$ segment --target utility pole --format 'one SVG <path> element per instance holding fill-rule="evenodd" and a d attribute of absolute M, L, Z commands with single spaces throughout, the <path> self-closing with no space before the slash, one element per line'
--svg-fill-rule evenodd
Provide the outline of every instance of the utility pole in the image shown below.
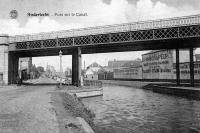
<path fill-rule="evenodd" d="M 62 53 L 61 49 L 59 53 L 60 61 L 60 88 L 62 85 Z"/>

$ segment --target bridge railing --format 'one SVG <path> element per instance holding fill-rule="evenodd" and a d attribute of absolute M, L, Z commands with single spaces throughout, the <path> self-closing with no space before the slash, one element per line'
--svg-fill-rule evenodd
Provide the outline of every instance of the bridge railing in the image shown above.
<path fill-rule="evenodd" d="M 161 19 L 157 20 L 145 21 L 130 23 L 119 24 L 113 25 L 102 26 L 85 28 L 76 29 L 59 31 L 51 32 L 45 32 L 37 34 L 25 35 L 18 35 L 9 37 L 9 43 L 18 42 L 30 41 L 39 40 L 52 39 L 59 38 L 74 37 L 79 36 L 94 35 L 99 34 L 114 33 L 118 32 L 135 31 L 139 30 L 156 29 L 161 28 L 174 27 L 190 25 L 195 25 L 200 24 L 200 15 L 192 15 L 194 16 L 176 17 L 177 18 Z"/>

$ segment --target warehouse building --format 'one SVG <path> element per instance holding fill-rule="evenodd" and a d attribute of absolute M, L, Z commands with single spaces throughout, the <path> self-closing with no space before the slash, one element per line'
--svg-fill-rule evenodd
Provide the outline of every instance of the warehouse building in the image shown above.
<path fill-rule="evenodd" d="M 155 50 L 149 52 L 142 55 L 142 60 L 140 61 L 124 61 L 120 61 L 120 63 L 115 62 L 117 63 L 110 63 L 111 64 L 117 68 L 112 67 L 114 68 L 114 79 L 129 80 L 146 80 L 163 81 L 176 80 L 176 55 L 175 50 Z M 179 66 L 180 70 L 180 79 L 183 80 L 189 80 L 190 78 L 190 73 L 189 50 L 180 50 L 179 54 L 180 62 Z M 196 80 L 200 79 L 200 55 L 196 54 L 194 56 L 194 77 Z M 119 65 L 121 66 L 117 65 L 114 64 L 121 64 Z"/>
<path fill-rule="evenodd" d="M 142 79 L 160 79 L 158 80 L 167 79 L 176 79 L 176 57 L 175 50 L 159 50 L 155 51 L 152 51 L 142 55 Z M 189 67 L 186 68 L 181 66 L 189 65 L 189 51 L 187 50 L 180 50 L 179 54 L 180 60 L 180 78 L 183 79 L 189 79 L 190 77 L 188 72 L 188 74 L 184 73 L 185 70 L 189 71 Z M 196 62 L 195 63 L 196 65 Z"/>
<path fill-rule="evenodd" d="M 114 79 L 119 79 L 124 80 L 128 79 L 126 80 L 133 79 L 142 79 L 142 69 L 141 65 L 142 61 L 139 59 L 131 61 L 123 61 L 126 63 L 124 64 L 120 67 L 114 69 Z"/>

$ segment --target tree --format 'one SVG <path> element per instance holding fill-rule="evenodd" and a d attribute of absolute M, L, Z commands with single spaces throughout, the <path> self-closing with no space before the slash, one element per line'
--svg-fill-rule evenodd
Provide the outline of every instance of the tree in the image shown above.
<path fill-rule="evenodd" d="M 43 74 L 44 70 L 45 69 L 41 66 L 36 67 L 35 64 L 31 66 L 31 77 L 34 78 L 38 78 Z"/>
<path fill-rule="evenodd" d="M 38 65 L 37 70 L 39 73 L 43 73 L 44 71 L 44 67 L 40 66 L 39 67 Z"/>

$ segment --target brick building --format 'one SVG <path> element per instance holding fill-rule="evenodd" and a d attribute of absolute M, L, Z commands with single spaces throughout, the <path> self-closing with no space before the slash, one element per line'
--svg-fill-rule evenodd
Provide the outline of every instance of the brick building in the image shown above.
<path fill-rule="evenodd" d="M 135 60 L 129 61 L 123 61 L 124 63 L 122 66 L 114 69 L 114 76 L 113 74 L 114 79 L 123 79 L 121 80 L 126 79 L 142 79 L 142 69 L 141 65 L 142 61 L 139 59 Z"/>

